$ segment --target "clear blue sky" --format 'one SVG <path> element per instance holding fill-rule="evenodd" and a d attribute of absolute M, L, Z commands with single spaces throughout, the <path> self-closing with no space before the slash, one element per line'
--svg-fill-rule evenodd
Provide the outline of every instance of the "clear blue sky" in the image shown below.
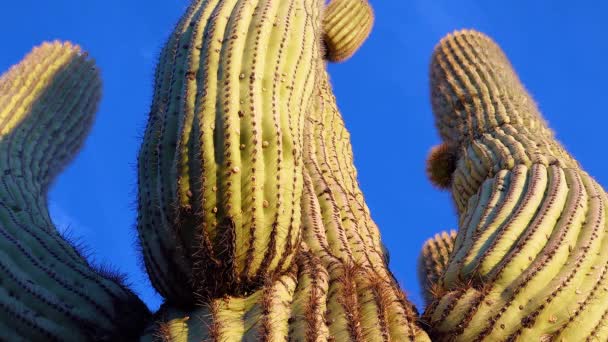
<path fill-rule="evenodd" d="M 359 178 L 374 218 L 391 253 L 391 268 L 410 297 L 420 307 L 421 301 L 416 274 L 416 258 L 424 240 L 438 231 L 456 227 L 456 218 L 447 193 L 435 190 L 425 177 L 425 158 L 430 147 L 438 142 L 430 108 L 427 71 L 432 48 L 444 34 L 459 28 L 474 28 L 489 34 L 503 47 L 560 139 L 589 172 L 602 184 L 608 184 L 607 140 L 608 112 L 603 106 L 608 99 L 608 47 L 606 43 L 608 2 L 588 0 L 584 6 L 571 1 L 537 1 L 371 0 L 376 12 L 376 25 L 369 40 L 354 58 L 343 64 L 330 66 L 334 88 L 352 138 Z M 52 215 L 60 228 L 70 227 L 93 250 L 96 261 L 113 265 L 128 276 L 138 294 L 154 309 L 161 303 L 138 264 L 134 244 L 135 205 L 136 197 L 135 159 L 151 101 L 153 71 L 159 50 L 187 4 L 187 0 L 21 0 L 3 2 L 0 6 L 0 68 L 2 72 L 18 61 L 34 46 L 45 40 L 60 38 L 81 44 L 98 62 L 104 82 L 104 95 L 96 123 L 83 151 L 59 178 L 50 193 Z"/>

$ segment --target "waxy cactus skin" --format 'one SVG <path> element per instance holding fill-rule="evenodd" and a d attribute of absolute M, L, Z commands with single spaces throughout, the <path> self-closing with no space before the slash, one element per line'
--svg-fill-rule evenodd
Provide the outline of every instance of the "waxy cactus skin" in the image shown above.
<path fill-rule="evenodd" d="M 70 43 L 52 42 L 37 47 L 20 62 L 0 77 L 0 273 L 0 341 L 72 341 L 133 339 L 137 337 L 149 316 L 147 308 L 131 291 L 124 287 L 120 276 L 92 267 L 76 248 L 62 238 L 51 221 L 47 206 L 47 189 L 58 173 L 80 148 L 91 126 L 100 96 L 101 82 L 94 62 L 78 47 Z"/>
<path fill-rule="evenodd" d="M 457 146 L 458 159 L 451 183 L 452 192 L 459 214 L 459 230 L 450 260 L 436 290 L 435 301 L 427 307 L 423 318 L 430 328 L 431 338 L 440 341 L 516 340 L 521 341 L 606 340 L 608 336 L 606 321 L 608 309 L 608 224 L 606 220 L 607 198 L 605 192 L 557 142 L 499 47 L 487 37 L 474 31 L 461 31 L 445 37 L 436 48 L 431 66 L 432 101 L 439 131 L 445 143 Z"/>

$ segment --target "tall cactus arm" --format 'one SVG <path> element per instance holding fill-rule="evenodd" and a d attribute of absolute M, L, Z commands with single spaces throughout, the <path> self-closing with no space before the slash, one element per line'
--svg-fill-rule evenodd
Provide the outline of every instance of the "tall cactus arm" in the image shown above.
<path fill-rule="evenodd" d="M 120 277 L 93 268 L 77 250 L 61 237 L 50 219 L 47 207 L 47 189 L 55 177 L 80 148 L 92 124 L 100 94 L 101 84 L 94 62 L 77 46 L 68 43 L 52 42 L 37 47 L 18 64 L 0 77 L 0 272 L 0 340 L 56 341 L 119 340 L 135 338 L 141 332 L 149 314 L 144 304 L 122 284 Z"/>
<path fill-rule="evenodd" d="M 456 147 L 457 161 L 451 179 L 451 189 L 459 214 L 459 230 L 449 264 L 439 284 L 439 297 L 427 308 L 424 317 L 432 328 L 431 336 L 440 341 L 517 340 L 522 341 L 555 340 L 607 340 L 608 286 L 608 224 L 606 217 L 608 200 L 604 191 L 557 142 L 499 47 L 483 34 L 471 31 L 461 31 L 448 36 L 439 43 L 433 56 L 431 67 L 432 102 L 438 129 L 445 143 Z"/>
<path fill-rule="evenodd" d="M 291 268 L 300 240 L 300 199 L 302 191 L 302 134 L 304 115 L 311 105 L 317 66 L 320 62 L 320 19 L 322 6 L 319 0 L 192 1 L 192 3 L 163 50 L 157 71 L 154 100 L 139 157 L 139 217 L 138 228 L 145 264 L 153 284 L 164 297 L 185 307 L 191 306 L 198 298 L 213 298 L 227 293 L 236 294 L 254 290 L 265 278 L 286 272 Z"/>
<path fill-rule="evenodd" d="M 443 274 L 448 263 L 450 255 L 453 249 L 457 232 L 453 230 L 449 232 L 441 232 L 425 242 L 418 260 L 418 276 L 425 301 L 428 305 L 435 298 L 437 283 Z"/>
<path fill-rule="evenodd" d="M 371 32 L 374 21 L 374 15 L 373 10 L 368 0 L 331 0 L 324 10 L 323 25 L 323 36 L 326 49 L 326 53 L 325 57 L 328 61 L 335 62 L 341 62 L 346 60 L 351 57 L 363 44 Z"/>

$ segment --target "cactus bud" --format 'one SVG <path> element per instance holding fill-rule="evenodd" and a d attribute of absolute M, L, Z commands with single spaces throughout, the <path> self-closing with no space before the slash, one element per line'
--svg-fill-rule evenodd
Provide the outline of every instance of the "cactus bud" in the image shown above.
<path fill-rule="evenodd" d="M 373 27 L 374 17 L 373 9 L 367 0 L 331 0 L 324 12 L 323 25 L 323 37 L 326 49 L 326 59 L 332 62 L 341 62 L 346 60 L 356 53 L 356 52 L 363 44 L 369 35 Z"/>

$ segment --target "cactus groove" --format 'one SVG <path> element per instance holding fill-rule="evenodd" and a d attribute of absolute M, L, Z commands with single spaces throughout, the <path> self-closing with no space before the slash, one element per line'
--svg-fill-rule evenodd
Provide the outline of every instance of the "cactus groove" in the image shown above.
<path fill-rule="evenodd" d="M 554 340 L 605 340 L 608 336 L 605 319 L 608 308 L 608 224 L 606 220 L 607 198 L 605 192 L 558 143 L 516 75 L 504 54 L 497 45 L 484 35 L 473 31 L 460 31 L 445 37 L 436 48 L 431 65 L 432 102 L 439 131 L 445 143 L 457 146 L 458 159 L 452 178 L 452 192 L 459 214 L 459 229 L 452 254 L 443 276 L 439 279 L 436 299 L 427 308 L 423 318 L 431 328 L 431 337 L 439 341 L 519 340 L 523 341 Z"/>
<path fill-rule="evenodd" d="M 55 177 L 80 148 L 91 126 L 100 96 L 101 82 L 94 63 L 77 45 L 55 41 L 38 46 L 20 62 L 0 77 L 0 252 L 0 340 L 67 341 L 133 339 L 138 336 L 149 314 L 144 304 L 122 284 L 120 276 L 92 267 L 76 248 L 62 238 L 52 223 L 47 207 L 47 189 Z"/>

